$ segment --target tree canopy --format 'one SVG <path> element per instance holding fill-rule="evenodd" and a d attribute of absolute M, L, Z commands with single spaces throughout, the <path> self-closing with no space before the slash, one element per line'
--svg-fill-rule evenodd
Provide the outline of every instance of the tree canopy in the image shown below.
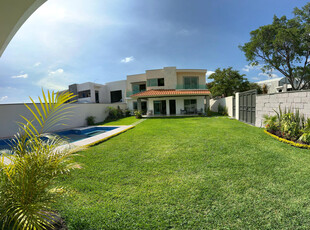
<path fill-rule="evenodd" d="M 293 12 L 295 16 L 291 19 L 287 19 L 286 15 L 280 18 L 274 16 L 272 24 L 268 25 L 262 26 L 250 33 L 250 41 L 239 48 L 244 52 L 247 59 L 251 65 L 263 65 L 262 70 L 268 73 L 275 69 L 288 78 L 288 80 L 294 90 L 310 88 L 310 19 L 310 3 L 308 3 L 301 9 L 295 8 Z"/>
<path fill-rule="evenodd" d="M 239 92 L 246 91 L 252 89 L 259 89 L 258 85 L 254 83 L 250 83 L 247 79 L 244 74 L 240 74 L 238 70 L 233 70 L 231 66 L 229 68 L 221 70 L 220 68 L 216 69 L 214 73 L 209 76 L 208 79 L 212 79 L 213 81 L 207 84 L 208 89 L 210 90 L 213 97 L 218 96 L 232 96 L 235 92 Z"/>

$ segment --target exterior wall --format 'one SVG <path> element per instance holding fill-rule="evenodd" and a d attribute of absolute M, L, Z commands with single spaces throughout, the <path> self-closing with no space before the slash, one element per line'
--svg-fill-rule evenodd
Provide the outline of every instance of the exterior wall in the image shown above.
<path fill-rule="evenodd" d="M 111 91 L 122 90 L 122 102 L 125 102 L 126 94 L 126 80 L 122 80 L 120 81 L 116 81 L 108 83 L 106 83 L 107 90 L 108 92 L 107 99 L 105 103 L 111 103 L 111 97 L 110 93 Z"/>
<path fill-rule="evenodd" d="M 154 89 L 175 89 L 176 87 L 176 67 L 164 67 L 164 69 L 152 70 L 147 70 L 146 73 L 146 80 L 150 79 L 159 78 L 164 78 L 164 86 L 157 86 L 147 87 L 147 90 Z"/>
<path fill-rule="evenodd" d="M 310 91 L 294 91 L 292 92 L 278 93 L 274 94 L 262 95 L 257 95 L 256 100 L 256 121 L 255 125 L 258 127 L 263 127 L 263 115 L 265 114 L 272 115 L 276 114 L 274 110 L 278 111 L 280 105 L 283 110 L 285 108 L 298 109 L 300 113 L 304 114 L 306 117 L 310 118 Z"/>
<path fill-rule="evenodd" d="M 227 107 L 228 111 L 228 115 L 231 117 L 233 117 L 233 96 L 228 96 L 230 97 L 221 98 L 216 100 L 212 99 L 210 101 L 210 107 L 211 111 L 218 112 L 218 106 L 220 105 L 224 107 Z"/>
<path fill-rule="evenodd" d="M 66 129 L 78 127 L 87 125 L 86 118 L 89 116 L 95 116 L 95 121 L 100 122 L 104 121 L 108 114 L 106 110 L 109 106 L 115 107 L 120 106 L 121 109 L 124 109 L 128 106 L 124 103 L 102 104 L 93 104 L 73 104 L 69 105 L 75 107 L 71 109 L 73 115 L 74 116 L 62 122 L 68 125 L 64 126 L 59 126 L 55 127 L 52 131 L 56 131 Z M 13 136 L 18 130 L 18 126 L 16 122 L 22 121 L 21 115 L 25 116 L 28 119 L 32 119 L 32 116 L 24 104 L 0 104 L 0 138 L 9 137 Z M 32 108 L 31 104 L 26 104 Z"/>

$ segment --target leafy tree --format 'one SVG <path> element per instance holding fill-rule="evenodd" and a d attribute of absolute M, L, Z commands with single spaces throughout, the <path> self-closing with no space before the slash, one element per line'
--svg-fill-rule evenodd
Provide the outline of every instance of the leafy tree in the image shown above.
<path fill-rule="evenodd" d="M 212 74 L 207 78 L 213 80 L 212 82 L 207 84 L 208 89 L 211 91 L 212 96 L 232 96 L 235 92 L 239 92 L 246 91 L 252 89 L 259 88 L 259 86 L 258 85 L 254 83 L 250 83 L 245 77 L 244 79 L 245 74 L 240 74 L 238 70 L 234 70 L 230 67 L 226 69 L 224 67 L 222 71 L 220 68 L 219 68 L 214 71 L 216 72 Z"/>
<path fill-rule="evenodd" d="M 294 90 L 310 88 L 310 64 L 309 60 L 310 50 L 310 3 L 308 3 L 301 9 L 295 8 L 294 13 L 295 17 L 291 19 L 287 19 L 285 15 L 280 18 L 274 16 L 272 24 L 268 25 L 262 26 L 250 33 L 251 37 L 249 42 L 239 47 L 244 52 L 247 59 L 251 65 L 263 65 L 262 70 L 268 73 L 275 69 L 288 78 L 288 80 Z"/>

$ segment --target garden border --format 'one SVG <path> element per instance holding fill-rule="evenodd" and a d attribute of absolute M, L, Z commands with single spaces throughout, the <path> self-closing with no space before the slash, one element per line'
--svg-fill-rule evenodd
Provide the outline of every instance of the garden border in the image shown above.
<path fill-rule="evenodd" d="M 301 148 L 310 149 L 310 145 L 296 143 L 292 141 L 286 140 L 288 139 L 281 138 L 271 133 L 266 130 L 264 130 L 265 133 L 274 138 L 280 141 L 281 142 L 288 144 L 295 147 Z"/>

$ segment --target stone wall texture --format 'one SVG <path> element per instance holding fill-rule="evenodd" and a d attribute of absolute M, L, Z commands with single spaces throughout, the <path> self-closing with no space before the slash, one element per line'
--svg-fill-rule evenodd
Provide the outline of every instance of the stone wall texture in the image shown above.
<path fill-rule="evenodd" d="M 298 109 L 301 113 L 310 118 L 310 91 L 308 90 L 306 91 L 298 91 L 272 94 L 264 95 L 257 95 L 256 100 L 256 120 L 255 125 L 258 127 L 263 127 L 263 115 L 265 114 L 272 115 L 276 114 L 274 110 L 279 111 L 279 105 L 283 111 L 286 108 L 291 108 L 293 111 Z"/>

